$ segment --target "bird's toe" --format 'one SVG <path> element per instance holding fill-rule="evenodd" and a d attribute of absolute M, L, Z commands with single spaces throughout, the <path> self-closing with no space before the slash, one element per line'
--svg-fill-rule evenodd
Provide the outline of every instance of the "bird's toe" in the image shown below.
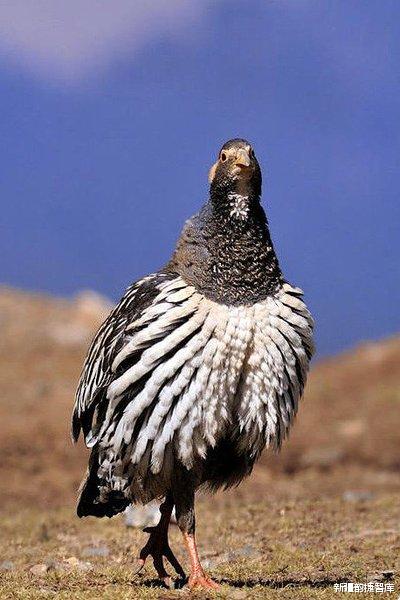
<path fill-rule="evenodd" d="M 190 575 L 189 579 L 188 584 L 191 589 L 196 588 L 217 589 L 221 586 L 216 582 L 203 572 L 195 572 Z"/>
<path fill-rule="evenodd" d="M 135 563 L 133 569 L 133 575 L 134 577 L 138 575 L 142 570 L 145 564 L 145 559 L 141 558 L 137 558 L 136 560 L 135 558 Z"/>

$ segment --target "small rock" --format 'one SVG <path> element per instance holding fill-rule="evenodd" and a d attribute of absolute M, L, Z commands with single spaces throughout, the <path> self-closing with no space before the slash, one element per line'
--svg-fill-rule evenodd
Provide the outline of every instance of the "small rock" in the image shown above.
<path fill-rule="evenodd" d="M 30 568 L 30 572 L 35 575 L 40 576 L 44 575 L 50 570 L 50 566 L 46 564 L 36 564 Z"/>
<path fill-rule="evenodd" d="M 144 506 L 138 505 L 132 505 L 128 506 L 124 513 L 125 525 L 128 527 L 140 528 L 154 526 L 159 522 L 160 516 L 160 510 L 159 512 L 160 503 L 156 502 L 152 502 Z M 175 509 L 171 516 L 171 523 L 176 523 Z"/>
<path fill-rule="evenodd" d="M 245 556 L 247 557 L 256 555 L 258 552 L 257 548 L 251 545 L 247 545 L 241 548 L 240 548 L 235 551 L 236 556 Z"/>
<path fill-rule="evenodd" d="M 69 564 L 71 566 L 77 566 L 75 565 L 79 564 L 79 559 L 76 557 L 71 557 L 65 560 L 65 562 Z"/>
<path fill-rule="evenodd" d="M 353 502 L 351 503 L 360 502 L 364 502 L 372 499 L 374 495 L 373 494 L 372 492 L 368 491 L 367 491 L 348 490 L 344 492 L 342 497 L 345 502 Z"/>
<path fill-rule="evenodd" d="M 93 569 L 93 565 L 91 563 L 87 562 L 81 561 L 76 557 L 71 557 L 67 559 L 66 558 L 65 562 L 71 569 L 75 569 L 81 571 L 88 571 L 92 569 Z"/>
<path fill-rule="evenodd" d="M 0 571 L 9 571 L 14 569 L 14 564 L 12 561 L 6 560 L 0 563 Z"/>
<path fill-rule="evenodd" d="M 83 549 L 82 554 L 82 556 L 87 557 L 104 557 L 108 556 L 110 552 L 107 546 L 103 545 L 104 546 L 89 546 Z"/>
<path fill-rule="evenodd" d="M 145 506 L 134 506 L 132 505 L 128 506 L 124 514 L 125 520 L 125 525 L 128 527 L 141 528 L 145 527 L 154 526 L 158 523 L 160 516 L 159 505 L 155 503 L 151 503 Z"/>

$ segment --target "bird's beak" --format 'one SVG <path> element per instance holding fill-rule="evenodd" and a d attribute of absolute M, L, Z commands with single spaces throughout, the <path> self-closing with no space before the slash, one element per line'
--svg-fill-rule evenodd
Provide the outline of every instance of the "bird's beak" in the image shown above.
<path fill-rule="evenodd" d="M 249 167 L 251 162 L 250 159 L 249 152 L 245 149 L 242 148 L 237 151 L 235 161 L 235 165 L 246 166 L 244 167 Z"/>

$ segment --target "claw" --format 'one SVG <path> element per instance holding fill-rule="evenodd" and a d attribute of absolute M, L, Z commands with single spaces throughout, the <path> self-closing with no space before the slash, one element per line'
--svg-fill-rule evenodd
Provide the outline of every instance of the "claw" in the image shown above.
<path fill-rule="evenodd" d="M 163 583 L 166 588 L 171 589 L 172 587 L 172 578 L 170 576 L 166 576 L 168 577 L 163 578 Z"/>
<path fill-rule="evenodd" d="M 136 567 L 133 571 L 133 575 L 134 577 L 138 575 L 142 570 L 145 564 L 145 559 L 137 558 L 137 563 L 138 563 Z"/>
<path fill-rule="evenodd" d="M 220 587 L 218 583 L 213 580 L 203 572 L 195 572 L 190 575 L 189 579 L 188 584 L 191 589 L 198 588 L 213 589 L 217 589 Z"/>
<path fill-rule="evenodd" d="M 158 576 L 167 588 L 171 587 L 172 581 L 164 566 L 164 558 L 170 563 L 180 578 L 186 578 L 185 572 L 177 559 L 173 553 L 168 543 L 167 532 L 164 528 L 157 527 L 147 527 L 142 531 L 151 534 L 147 542 L 140 552 L 138 560 L 138 565 L 133 574 L 135 576 L 139 574 L 145 565 L 148 556 L 152 557 L 154 566 Z"/>

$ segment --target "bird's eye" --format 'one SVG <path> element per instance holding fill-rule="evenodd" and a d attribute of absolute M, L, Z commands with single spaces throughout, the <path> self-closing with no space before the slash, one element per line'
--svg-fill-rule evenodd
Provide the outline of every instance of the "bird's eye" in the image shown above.
<path fill-rule="evenodd" d="M 227 154 L 224 152 L 222 152 L 220 156 L 220 158 L 221 162 L 225 162 L 227 159 Z"/>

